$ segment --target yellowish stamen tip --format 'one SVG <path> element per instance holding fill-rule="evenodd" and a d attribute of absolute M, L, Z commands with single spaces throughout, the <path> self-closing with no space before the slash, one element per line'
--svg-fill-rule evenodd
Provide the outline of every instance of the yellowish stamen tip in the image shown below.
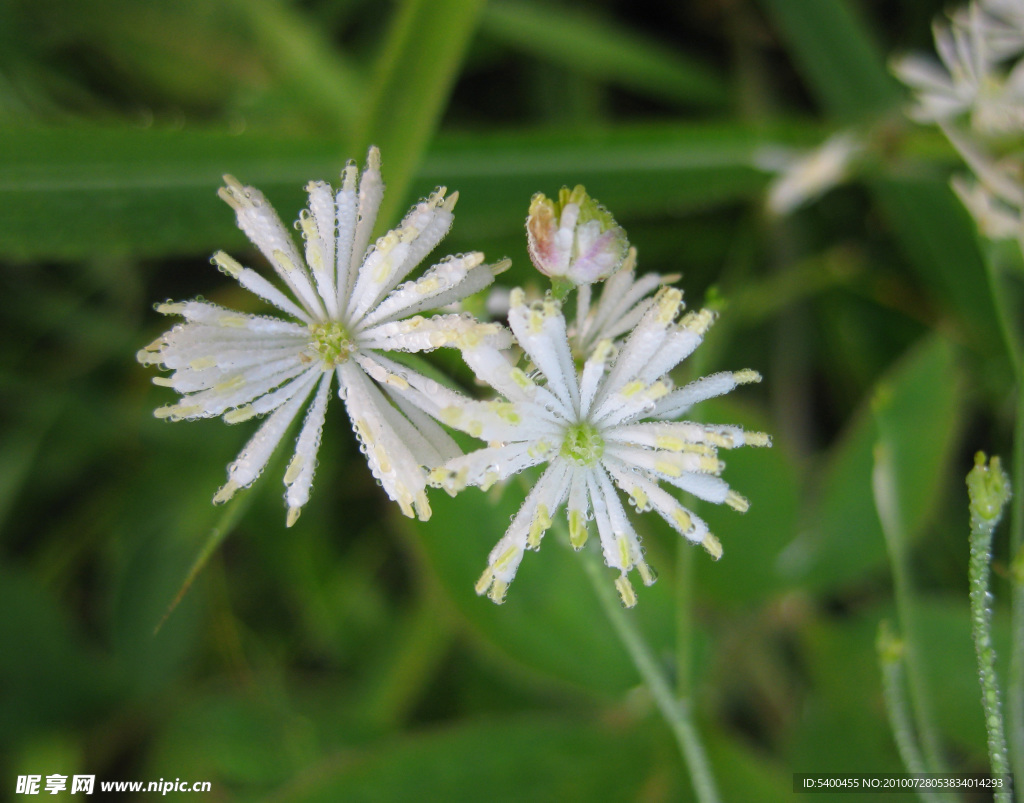
<path fill-rule="evenodd" d="M 744 497 L 732 490 L 729 490 L 726 496 L 725 502 L 731 507 L 739 512 L 746 512 L 749 508 L 749 501 Z"/>
<path fill-rule="evenodd" d="M 570 543 L 574 550 L 579 551 L 587 541 L 589 533 L 588 528 L 583 512 L 579 510 L 569 510 L 569 527 Z"/>
<path fill-rule="evenodd" d="M 744 435 L 744 444 L 753 447 L 772 447 L 772 437 L 766 433 L 760 432 L 746 432 Z"/>
<path fill-rule="evenodd" d="M 219 489 L 213 498 L 213 504 L 222 504 L 231 499 L 239 488 L 239 486 L 234 480 L 229 480 L 226 484 Z"/>
<path fill-rule="evenodd" d="M 631 608 L 635 606 L 637 602 L 637 598 L 635 592 L 626 576 L 624 574 L 616 579 L 615 584 L 617 590 L 620 596 L 622 603 L 625 608 Z"/>
<path fill-rule="evenodd" d="M 723 549 L 719 540 L 712 534 L 708 533 L 702 540 L 702 545 L 712 558 L 717 561 L 722 557 Z"/>
<path fill-rule="evenodd" d="M 301 507 L 289 507 L 286 519 L 286 527 L 292 527 L 298 519 L 301 513 Z"/>

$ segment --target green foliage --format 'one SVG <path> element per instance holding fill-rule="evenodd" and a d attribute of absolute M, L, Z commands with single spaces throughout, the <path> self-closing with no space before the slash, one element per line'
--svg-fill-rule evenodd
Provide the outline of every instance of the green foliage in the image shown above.
<path fill-rule="evenodd" d="M 679 273 L 689 307 L 712 306 L 722 314 L 701 348 L 672 378 L 678 385 L 712 371 L 756 368 L 766 381 L 695 409 L 692 416 L 772 433 L 774 447 L 724 452 L 726 480 L 752 503 L 748 512 L 698 505 L 725 550 L 717 563 L 650 514 L 633 516 L 658 580 L 628 613 L 667 676 L 691 687 L 694 715 L 724 800 L 789 800 L 793 771 L 900 771 L 886 717 L 873 640 L 893 609 L 886 545 L 871 489 L 877 444 L 888 450 L 892 498 L 908 552 L 920 661 L 951 770 L 976 774 L 988 769 L 967 602 L 968 497 L 962 479 L 977 448 L 1010 456 L 1012 364 L 1020 358 L 1020 255 L 984 246 L 948 186 L 950 153 L 904 119 L 883 49 L 927 40 L 926 24 L 941 2 L 906 4 L 898 31 L 869 16 L 879 7 L 853 0 L 766 0 L 762 3 L 672 4 L 646 4 L 476 0 L 186 0 L 179 2 L 16 0 L 0 7 L 0 658 L 0 783 L 22 774 L 83 773 L 105 778 L 210 780 L 219 800 L 689 800 L 693 793 L 670 732 L 600 608 L 581 561 L 554 527 L 525 559 L 502 607 L 472 589 L 525 493 L 522 481 L 452 499 L 435 490 L 429 522 L 404 520 L 372 481 L 340 404 L 329 411 L 313 498 L 294 528 L 285 529 L 281 462 L 225 509 L 209 504 L 253 424 L 161 423 L 151 411 L 171 398 L 133 356 L 167 326 L 151 303 L 197 296 L 258 312 L 257 304 L 207 263 L 218 248 L 261 270 L 264 264 L 215 193 L 225 172 L 262 189 L 288 222 L 299 212 L 307 180 L 332 178 L 377 143 L 388 187 L 381 227 L 438 184 L 460 193 L 453 230 L 437 253 L 478 251 L 514 262 L 499 284 L 544 287 L 527 260 L 523 225 L 531 195 L 583 183 L 627 231 L 643 272 Z M 779 160 L 846 126 L 864 135 L 866 154 L 849 183 L 783 220 L 765 213 L 765 189 Z M 1009 655 L 1004 567 L 1013 558 L 996 535 L 993 583 L 995 654 Z M 471 385 L 457 354 L 440 349 L 425 361 Z M 679 645 L 679 597 L 693 601 L 684 645 Z"/>

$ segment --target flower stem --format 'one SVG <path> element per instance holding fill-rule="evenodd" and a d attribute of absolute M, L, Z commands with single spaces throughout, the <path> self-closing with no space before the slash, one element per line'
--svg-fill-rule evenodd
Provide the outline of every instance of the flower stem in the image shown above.
<path fill-rule="evenodd" d="M 1010 725 L 1009 739 L 1011 764 L 1016 778 L 1024 779 L 1024 349 L 1018 329 L 1015 329 L 1013 300 L 1018 296 L 1007 286 L 1007 276 L 1018 276 L 1019 261 L 1015 256 L 1016 266 L 1009 267 L 1003 258 L 1006 254 L 999 244 L 989 242 L 987 248 L 983 247 L 991 294 L 998 324 L 1015 376 L 1016 407 L 1011 462 L 1013 493 L 1010 510 L 1011 606 L 1011 650 L 1009 666 L 1008 709 Z"/>
<path fill-rule="evenodd" d="M 902 651 L 917 734 L 921 742 L 924 757 L 930 773 L 944 772 L 946 768 L 932 714 L 927 686 L 921 667 L 918 650 L 919 640 L 906 552 L 907 536 L 902 520 L 891 451 L 884 439 L 876 445 L 872 482 L 875 503 L 889 553 L 898 623 L 903 640 Z"/>
<path fill-rule="evenodd" d="M 675 697 L 667 678 L 655 659 L 650 647 L 639 632 L 634 621 L 622 606 L 598 559 L 596 552 L 588 551 L 584 564 L 597 596 L 616 633 L 650 691 L 660 711 L 675 735 L 682 756 L 689 770 L 696 797 L 700 803 L 714 803 L 720 799 L 702 741 L 694 724 L 689 700 Z"/>
<path fill-rule="evenodd" d="M 888 621 L 884 620 L 880 624 L 877 645 L 882 681 L 884 702 L 898 751 L 906 769 L 911 773 L 921 775 L 928 773 L 928 768 L 915 738 L 913 723 L 905 693 L 904 659 L 905 643 L 893 634 Z M 928 790 L 920 790 L 921 798 L 931 803 L 946 799 Z"/>
<path fill-rule="evenodd" d="M 693 544 L 683 539 L 677 539 L 677 568 L 675 594 L 676 632 L 676 684 L 677 694 L 682 698 L 689 698 L 691 691 L 693 656 L 693 617 L 692 596 L 694 569 L 694 557 L 695 551 Z"/>
<path fill-rule="evenodd" d="M 969 574 L 972 629 L 977 654 L 990 761 L 993 776 L 1006 777 L 1010 772 L 998 682 L 995 668 L 995 652 L 992 642 L 992 598 L 989 589 L 992 536 L 1010 494 L 1009 479 L 1000 467 L 998 458 L 994 458 L 986 467 L 984 454 L 978 452 L 974 467 L 967 477 L 971 521 Z M 1010 791 L 1006 787 L 995 794 L 995 803 L 1010 803 Z"/>
<path fill-rule="evenodd" d="M 1013 496 L 1010 506 L 1011 604 L 1011 649 L 1009 669 L 1008 710 L 1010 726 L 1011 764 L 1015 777 L 1024 782 L 1024 376 L 1018 381 L 1016 418 L 1014 432 L 1012 461 L 1013 483 Z"/>

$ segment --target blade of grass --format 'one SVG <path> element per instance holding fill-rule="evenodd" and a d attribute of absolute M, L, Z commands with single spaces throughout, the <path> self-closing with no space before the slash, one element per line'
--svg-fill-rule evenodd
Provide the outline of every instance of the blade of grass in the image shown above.
<path fill-rule="evenodd" d="M 289 91 L 297 95 L 310 109 L 315 117 L 338 130 L 347 130 L 352 126 L 361 109 L 363 92 L 360 75 L 313 25 L 290 4 L 274 0 L 236 0 L 233 4 L 248 26 L 258 48 L 277 68 Z"/>
<path fill-rule="evenodd" d="M 377 58 L 371 87 L 361 117 L 349 142 L 348 153 L 361 157 L 372 143 L 381 149 L 390 191 L 384 196 L 377 226 L 390 225 L 399 209 L 403 207 L 408 186 L 434 133 L 476 27 L 485 0 L 404 0 L 395 14 Z"/>
<path fill-rule="evenodd" d="M 0 129 L 0 256 L 16 259 L 74 259 L 94 255 L 129 254 L 146 257 L 204 253 L 248 246 L 229 211 L 215 194 L 226 171 L 261 189 L 287 221 L 306 202 L 301 187 L 312 178 L 336 179 L 342 163 L 335 137 L 291 137 L 255 132 L 239 136 L 223 130 L 43 127 L 28 129 Z M 766 143 L 805 144 L 816 140 L 818 132 L 796 125 L 763 129 L 734 124 L 697 125 L 652 124 L 578 134 L 556 131 L 439 137 L 422 160 L 410 160 L 397 139 L 398 153 L 384 151 L 386 177 L 392 189 L 385 198 L 401 195 L 402 170 L 417 168 L 416 189 L 421 192 L 441 183 L 460 190 L 468 201 L 459 207 L 460 227 L 480 238 L 498 229 L 506 233 L 520 230 L 527 200 L 541 187 L 553 193 L 560 184 L 583 182 L 607 203 L 614 197 L 616 213 L 624 218 L 639 212 L 660 214 L 754 195 L 764 187 L 766 175 L 752 165 L 755 151 Z"/>
<path fill-rule="evenodd" d="M 154 629 L 154 635 L 159 632 L 182 600 L 212 555 L 224 540 L 235 528 L 254 497 L 251 491 L 237 496 L 226 504 L 220 518 L 209 532 L 178 591 Z"/>
<path fill-rule="evenodd" d="M 557 64 L 574 72 L 622 86 L 676 103 L 722 106 L 728 102 L 728 91 L 722 79 L 702 63 L 647 37 L 615 27 L 597 16 L 561 7 L 517 0 L 488 3 L 481 22 L 482 31 L 500 42 L 550 63 Z"/>
<path fill-rule="evenodd" d="M 802 75 L 828 111 L 840 117 L 855 120 L 884 111 L 899 102 L 900 95 L 894 80 L 887 71 L 884 60 L 863 22 L 845 0 L 762 0 L 765 6 L 779 28 Z"/>

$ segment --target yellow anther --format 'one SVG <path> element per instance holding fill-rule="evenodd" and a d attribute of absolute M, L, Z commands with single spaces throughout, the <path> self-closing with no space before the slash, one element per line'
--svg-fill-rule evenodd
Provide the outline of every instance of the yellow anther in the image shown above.
<path fill-rule="evenodd" d="M 693 526 L 692 519 L 688 512 L 680 508 L 674 508 L 671 513 L 673 520 L 680 531 L 684 534 L 692 530 Z"/>
<path fill-rule="evenodd" d="M 692 332 L 700 336 L 704 335 L 713 323 L 715 319 L 715 314 L 709 310 L 704 309 L 689 313 L 682 319 L 681 326 L 687 330 Z"/>
<path fill-rule="evenodd" d="M 570 510 L 568 515 L 570 544 L 576 551 L 581 550 L 588 538 L 589 532 L 585 517 L 582 511 L 578 510 Z"/>
<path fill-rule="evenodd" d="M 627 608 L 631 608 L 635 606 L 637 602 L 635 592 L 626 576 L 623 574 L 616 579 L 615 584 L 617 590 L 620 596 L 623 606 Z"/>
<path fill-rule="evenodd" d="M 274 260 L 277 261 L 284 270 L 289 273 L 297 270 L 297 267 L 288 255 L 286 255 L 281 249 L 275 249 L 272 253 Z"/>
<path fill-rule="evenodd" d="M 534 383 L 526 373 L 519 368 L 512 368 L 509 375 L 513 382 L 524 389 L 528 389 L 534 387 Z"/>
<path fill-rule="evenodd" d="M 495 579 L 487 596 L 496 604 L 502 604 L 504 601 L 508 586 L 507 582 L 501 580 Z"/>
<path fill-rule="evenodd" d="M 233 424 L 248 420 L 257 414 L 251 405 L 245 405 L 228 411 L 223 415 L 223 419 L 226 423 Z"/>
<path fill-rule="evenodd" d="M 426 521 L 430 519 L 432 512 L 427 495 L 421 490 L 417 492 L 414 504 L 418 519 L 422 521 Z"/>
<path fill-rule="evenodd" d="M 541 539 L 545 531 L 551 526 L 552 522 L 546 505 L 540 503 L 532 520 L 527 541 L 529 548 L 535 549 L 539 548 Z"/>
<path fill-rule="evenodd" d="M 591 355 L 591 360 L 600 363 L 607 362 L 614 352 L 614 348 L 610 339 L 603 339 L 595 346 Z"/>
<path fill-rule="evenodd" d="M 626 536 L 619 534 L 617 537 L 617 545 L 619 553 L 619 557 L 621 565 L 624 570 L 629 570 L 632 566 L 632 562 L 631 551 Z"/>
<path fill-rule="evenodd" d="M 440 289 L 441 285 L 440 281 L 437 276 L 430 276 L 419 281 L 415 286 L 416 291 L 422 295 L 428 295 L 436 292 Z"/>
<path fill-rule="evenodd" d="M 713 457 L 699 457 L 697 471 L 704 473 L 717 475 L 721 474 L 725 466 L 724 462 Z"/>
<path fill-rule="evenodd" d="M 755 447 L 772 447 L 772 437 L 766 433 L 760 432 L 746 432 L 744 435 L 744 444 Z"/>
<path fill-rule="evenodd" d="M 647 509 L 649 504 L 649 498 L 643 489 L 638 486 L 633 488 L 631 492 L 632 498 L 636 507 L 641 510 Z"/>
<path fill-rule="evenodd" d="M 645 385 L 639 380 L 634 380 L 624 386 L 620 392 L 620 395 L 628 399 L 644 389 Z"/>
<path fill-rule="evenodd" d="M 305 462 L 304 458 L 300 454 L 295 454 L 287 467 L 284 477 L 284 483 L 288 486 L 292 485 L 298 477 Z"/>
<path fill-rule="evenodd" d="M 441 409 L 439 415 L 442 422 L 454 427 L 457 426 L 463 414 L 463 410 L 459 407 L 453 405 Z"/>
<path fill-rule="evenodd" d="M 492 568 L 496 571 L 501 571 L 507 568 L 514 560 L 520 556 L 522 550 L 516 544 L 506 549 L 497 559 L 492 562 Z"/>
<path fill-rule="evenodd" d="M 676 452 L 681 451 L 687 446 L 687 442 L 678 437 L 669 435 L 658 435 L 655 440 L 655 446 L 658 448 Z"/>
<path fill-rule="evenodd" d="M 223 251 L 217 251 L 210 260 L 222 271 L 233 278 L 238 278 L 243 269 L 240 263 L 232 257 Z"/>
<path fill-rule="evenodd" d="M 713 534 L 709 533 L 704 536 L 702 541 L 702 545 L 712 558 L 717 561 L 722 557 L 723 550 L 720 542 Z"/>
<path fill-rule="evenodd" d="M 160 376 L 156 376 L 151 379 L 153 384 L 163 387 L 173 387 L 174 383 L 173 379 L 169 377 Z"/>
<path fill-rule="evenodd" d="M 644 560 L 641 559 L 637 561 L 636 567 L 641 576 L 643 582 L 645 586 L 651 586 L 657 579 L 657 575 Z"/>
<path fill-rule="evenodd" d="M 738 384 L 758 383 L 763 379 L 757 371 L 750 369 L 744 369 L 733 373 L 734 381 Z"/>
<path fill-rule="evenodd" d="M 676 463 L 663 459 L 654 461 L 654 470 L 671 477 L 680 477 L 683 473 L 681 468 Z"/>
<path fill-rule="evenodd" d="M 289 507 L 286 516 L 286 527 L 292 527 L 298 519 L 301 513 L 301 507 Z"/>
<path fill-rule="evenodd" d="M 729 490 L 726 496 L 725 502 L 731 507 L 739 512 L 746 512 L 749 508 L 749 501 L 744 497 L 732 490 Z"/>
<path fill-rule="evenodd" d="M 443 209 L 449 212 L 453 211 L 459 197 L 459 192 L 455 190 L 451 195 L 444 199 L 442 206 Z"/>
<path fill-rule="evenodd" d="M 183 315 L 185 311 L 186 305 L 180 302 L 174 303 L 165 303 L 157 304 L 155 308 L 158 313 L 169 315 Z"/>
<path fill-rule="evenodd" d="M 234 480 L 229 480 L 226 484 L 219 489 L 213 498 L 213 504 L 222 504 L 231 499 L 239 488 L 239 486 Z"/>
<path fill-rule="evenodd" d="M 214 386 L 214 391 L 218 393 L 224 393 L 239 389 L 245 384 L 243 375 L 235 375 Z"/>
<path fill-rule="evenodd" d="M 678 289 L 671 287 L 663 286 L 658 292 L 655 298 L 655 304 L 657 305 L 658 311 L 656 319 L 659 324 L 666 325 L 674 319 L 679 310 L 682 300 L 682 294 Z"/>
<path fill-rule="evenodd" d="M 479 595 L 483 595 L 490 587 L 494 580 L 494 574 L 492 569 L 489 566 L 483 573 L 475 585 L 475 592 Z"/>
<path fill-rule="evenodd" d="M 518 424 L 521 420 L 518 410 L 515 404 L 508 402 L 492 401 L 488 403 L 489 409 L 502 420 L 514 424 Z"/>
<path fill-rule="evenodd" d="M 193 370 L 201 370 L 217 366 L 217 361 L 214 357 L 206 356 L 208 357 L 203 357 L 192 360 L 189 364 L 189 368 Z"/>

